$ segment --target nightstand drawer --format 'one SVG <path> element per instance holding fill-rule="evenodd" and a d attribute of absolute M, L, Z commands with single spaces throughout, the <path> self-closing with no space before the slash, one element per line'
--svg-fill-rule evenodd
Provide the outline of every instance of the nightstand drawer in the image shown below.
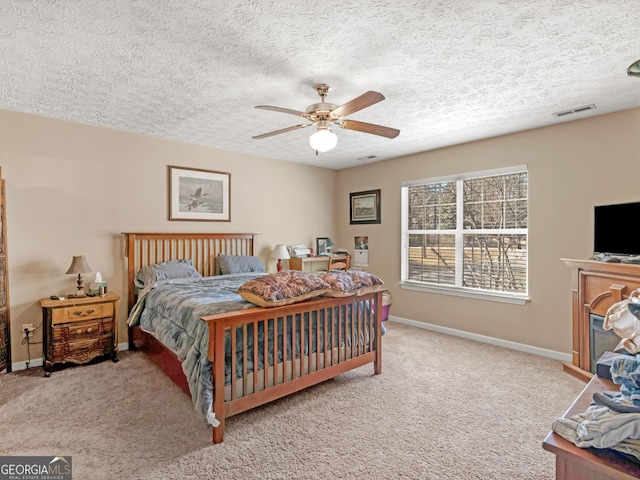
<path fill-rule="evenodd" d="M 93 320 L 63 324 L 59 324 L 53 327 L 53 340 L 55 343 L 60 342 L 76 341 L 81 340 L 84 338 L 95 338 L 107 332 L 112 332 L 112 319 L 108 319 L 103 321 L 99 320 Z"/>
<path fill-rule="evenodd" d="M 52 312 L 52 324 L 56 324 L 103 318 L 113 316 L 113 303 L 104 303 L 100 304 L 81 305 L 55 309 Z"/>
<path fill-rule="evenodd" d="M 80 364 L 85 363 L 97 357 L 109 354 L 113 352 L 113 343 L 109 335 L 89 340 L 62 343 L 53 345 L 50 360 L 55 363 L 71 362 Z"/>

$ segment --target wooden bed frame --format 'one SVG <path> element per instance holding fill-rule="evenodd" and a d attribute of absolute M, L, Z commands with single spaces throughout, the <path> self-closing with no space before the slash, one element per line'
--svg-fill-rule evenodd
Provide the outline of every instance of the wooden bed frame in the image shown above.
<path fill-rule="evenodd" d="M 208 357 L 212 364 L 214 392 L 212 410 L 220 424 L 213 428 L 213 443 L 223 442 L 226 418 L 293 393 L 369 363 L 373 363 L 375 375 L 382 371 L 381 347 L 382 291 L 359 296 L 345 297 L 320 297 L 291 305 L 269 308 L 255 308 L 201 318 L 208 324 L 209 336 Z M 128 281 L 128 312 L 132 309 L 136 299 L 135 275 L 139 269 L 147 265 L 180 258 L 191 258 L 196 269 L 205 277 L 217 274 L 217 254 L 242 255 L 254 255 L 254 234 L 162 233 L 125 233 Z M 252 365 L 258 365 L 258 349 L 247 349 L 248 327 L 253 326 L 253 344 L 257 345 L 259 324 L 267 331 L 267 326 L 274 328 L 274 338 L 278 333 L 279 324 L 285 339 L 289 325 L 291 337 L 302 336 L 290 319 L 307 315 L 311 323 L 322 335 L 308 336 L 308 355 L 304 354 L 293 343 L 283 342 L 282 351 L 278 353 L 278 342 L 274 342 L 274 358 L 281 353 L 285 361 L 269 363 L 266 351 L 264 355 L 264 369 L 251 372 L 247 371 L 248 360 L 253 360 Z M 129 328 L 129 349 L 140 349 L 190 396 L 189 388 L 178 358 L 154 337 L 137 327 Z M 233 352 L 242 343 L 242 377 L 231 376 L 231 383 L 225 386 L 225 335 L 230 337 Z M 334 347 L 327 339 L 328 323 L 338 330 L 338 347 Z M 357 313 L 353 322 L 344 321 L 348 310 Z M 231 372 L 237 371 L 236 356 L 231 355 Z M 368 301 L 372 308 L 362 308 L 363 301 Z M 359 338 L 359 342 L 349 342 L 346 338 Z M 333 320 L 320 322 L 319 318 L 328 319 L 330 315 Z M 238 329 L 242 332 L 242 340 L 237 337 Z"/>

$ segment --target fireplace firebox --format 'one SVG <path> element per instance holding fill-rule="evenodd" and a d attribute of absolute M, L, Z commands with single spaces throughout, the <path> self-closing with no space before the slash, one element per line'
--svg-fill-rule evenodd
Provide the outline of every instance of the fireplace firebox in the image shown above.
<path fill-rule="evenodd" d="M 608 351 L 612 353 L 619 343 L 621 339 L 616 333 L 611 330 L 606 330 L 603 328 L 604 318 L 605 317 L 591 313 L 590 316 L 590 352 L 591 356 L 590 360 L 591 372 L 595 374 L 597 361 L 601 358 L 604 353 Z M 630 354 L 627 350 L 622 349 L 615 352 L 625 354 Z"/>

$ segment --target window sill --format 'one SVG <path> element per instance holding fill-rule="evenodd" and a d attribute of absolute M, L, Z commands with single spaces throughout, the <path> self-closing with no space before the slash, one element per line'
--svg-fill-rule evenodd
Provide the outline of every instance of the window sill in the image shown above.
<path fill-rule="evenodd" d="M 435 293 L 478 299 L 506 303 L 521 305 L 526 304 L 530 299 L 528 296 L 496 292 L 492 292 L 484 290 L 478 290 L 465 288 L 449 287 L 434 285 L 427 285 L 422 283 L 412 282 L 400 282 L 399 286 L 404 289 L 424 292 Z"/>

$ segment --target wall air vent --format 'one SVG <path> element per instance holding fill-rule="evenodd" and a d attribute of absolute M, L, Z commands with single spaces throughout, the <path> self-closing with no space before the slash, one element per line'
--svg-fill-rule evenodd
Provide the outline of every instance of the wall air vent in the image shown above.
<path fill-rule="evenodd" d="M 553 113 L 553 116 L 558 117 L 562 117 L 573 114 L 583 112 L 588 110 L 592 110 L 596 108 L 595 104 L 589 104 L 591 105 L 587 105 L 563 111 L 561 111 Z"/>

